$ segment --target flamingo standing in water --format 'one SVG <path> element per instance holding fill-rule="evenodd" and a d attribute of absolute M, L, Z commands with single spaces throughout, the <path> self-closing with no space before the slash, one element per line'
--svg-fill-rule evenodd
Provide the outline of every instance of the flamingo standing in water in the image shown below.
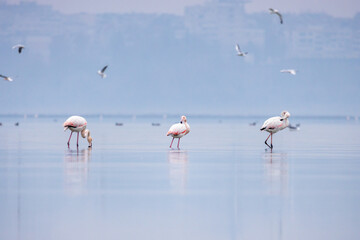
<path fill-rule="evenodd" d="M 271 149 L 273 148 L 272 141 L 272 135 L 277 132 L 284 129 L 289 126 L 289 123 L 288 118 L 290 117 L 290 113 L 286 111 L 284 111 L 281 113 L 281 117 L 277 116 L 278 117 L 273 117 L 266 120 L 260 130 L 262 131 L 264 130 L 270 133 L 266 140 L 265 139 L 265 144 Z M 267 142 L 268 138 L 271 137 L 271 145 L 269 146 Z"/>
<path fill-rule="evenodd" d="M 69 139 L 67 143 L 68 147 L 69 147 L 71 137 L 73 132 L 77 132 L 77 148 L 78 146 L 79 134 L 81 131 L 81 135 L 83 138 L 87 137 L 87 140 L 89 144 L 89 147 L 92 147 L 92 137 L 90 136 L 90 132 L 87 128 L 86 130 L 87 122 L 83 117 L 77 116 L 71 116 L 65 121 L 63 125 L 64 127 L 64 131 L 67 131 L 65 130 L 70 129 L 71 133 Z"/>
<path fill-rule="evenodd" d="M 177 148 L 179 149 L 180 138 L 181 138 L 190 132 L 190 127 L 188 123 L 187 122 L 186 116 L 182 116 L 181 119 L 180 123 L 179 123 L 172 125 L 167 133 L 167 136 L 170 136 L 169 135 L 173 137 L 170 147 L 171 148 L 175 137 L 179 139 L 178 141 Z"/>

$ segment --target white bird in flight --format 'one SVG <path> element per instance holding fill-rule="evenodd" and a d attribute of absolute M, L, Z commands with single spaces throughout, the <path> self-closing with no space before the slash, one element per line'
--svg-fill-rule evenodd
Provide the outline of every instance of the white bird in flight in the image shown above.
<path fill-rule="evenodd" d="M 103 78 L 107 77 L 106 76 L 106 74 L 104 73 L 108 66 L 107 64 L 105 67 L 104 67 L 100 70 L 98 70 L 98 74 Z"/>
<path fill-rule="evenodd" d="M 190 127 L 188 123 L 187 122 L 186 116 L 182 116 L 181 119 L 180 123 L 179 123 L 172 125 L 167 133 L 167 136 L 172 136 L 173 138 L 171 142 L 170 148 L 171 148 L 175 137 L 179 139 L 178 141 L 177 148 L 179 149 L 180 138 L 181 138 L 190 132 Z"/>
<path fill-rule="evenodd" d="M 14 80 L 11 78 L 0 74 L 0 77 L 7 81 L 11 82 Z"/>
<path fill-rule="evenodd" d="M 289 123 L 288 118 L 290 117 L 290 113 L 286 111 L 284 111 L 281 113 L 281 117 L 277 116 L 278 117 L 273 117 L 266 120 L 260 130 L 262 131 L 264 130 L 270 133 L 266 140 L 265 139 L 265 144 L 271 149 L 273 148 L 272 141 L 272 135 L 277 132 L 284 129 L 289 126 Z M 271 145 L 269 146 L 267 142 L 268 138 L 271 137 Z"/>
<path fill-rule="evenodd" d="M 284 69 L 279 71 L 282 73 L 289 73 L 293 75 L 296 75 L 296 70 L 292 69 Z"/>
<path fill-rule="evenodd" d="M 63 126 L 65 131 L 70 128 L 71 132 L 69 139 L 67 143 L 68 147 L 69 147 L 71 137 L 73 132 L 77 132 L 77 147 L 79 146 L 78 144 L 79 136 L 79 132 L 81 132 L 81 136 L 84 138 L 88 137 L 87 138 L 87 140 L 89 144 L 89 147 L 92 147 L 92 137 L 90 136 L 90 132 L 87 128 L 86 130 L 87 122 L 85 119 L 85 118 L 78 116 L 71 116 L 64 122 Z"/>
<path fill-rule="evenodd" d="M 20 54 L 25 47 L 25 46 L 21 44 L 16 44 L 18 45 L 15 45 L 11 48 L 14 49 L 18 49 L 18 53 Z"/>
<path fill-rule="evenodd" d="M 280 19 L 280 23 L 283 24 L 283 20 L 282 16 L 278 10 L 277 9 L 269 8 L 270 14 L 274 14 L 278 15 Z"/>
<path fill-rule="evenodd" d="M 238 44 L 236 44 L 235 48 L 237 52 L 237 55 L 240 56 L 245 56 L 249 53 L 247 52 L 242 52 Z"/>

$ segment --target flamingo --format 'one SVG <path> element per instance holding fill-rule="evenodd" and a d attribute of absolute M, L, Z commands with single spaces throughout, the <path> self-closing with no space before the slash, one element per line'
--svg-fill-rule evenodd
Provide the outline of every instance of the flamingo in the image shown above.
<path fill-rule="evenodd" d="M 20 54 L 25 47 L 25 46 L 21 44 L 16 44 L 18 45 L 15 45 L 11 48 L 14 49 L 18 49 L 18 53 Z"/>
<path fill-rule="evenodd" d="M 283 20 L 282 16 L 278 10 L 277 9 L 269 8 L 270 14 L 274 14 L 278 15 L 280 19 L 280 23 L 283 24 Z"/>
<path fill-rule="evenodd" d="M 278 117 L 273 117 L 266 120 L 260 130 L 262 131 L 264 130 L 270 133 L 266 140 L 265 139 L 265 144 L 271 149 L 273 148 L 272 141 L 272 135 L 277 132 L 284 129 L 289 126 L 289 123 L 288 118 L 290 117 L 290 113 L 286 111 L 284 111 L 281 113 L 281 117 L 277 116 Z M 271 137 L 271 145 L 269 146 L 267 142 L 268 138 Z"/>
<path fill-rule="evenodd" d="M 173 138 L 171 142 L 170 147 L 171 148 L 175 137 L 179 139 L 178 141 L 177 148 L 179 149 L 180 138 L 181 138 L 190 132 L 190 127 L 188 123 L 187 122 L 186 116 L 182 116 L 181 119 L 180 123 L 179 123 L 172 125 L 167 133 L 167 136 L 172 136 Z"/>
<path fill-rule="evenodd" d="M 98 70 L 98 74 L 103 78 L 107 77 L 106 76 L 106 74 L 104 73 L 108 66 L 107 64 L 105 67 L 104 67 L 100 70 Z"/>
<path fill-rule="evenodd" d="M 68 129 L 70 129 L 71 133 L 69 139 L 67 143 L 68 147 L 69 147 L 71 137 L 73 132 L 77 132 L 77 147 L 79 146 L 78 144 L 79 136 L 79 132 L 81 132 L 81 136 L 84 138 L 87 137 L 87 140 L 89 144 L 89 147 L 92 147 L 92 137 L 90 136 L 90 132 L 87 128 L 86 130 L 87 122 L 84 117 L 78 116 L 71 116 L 64 122 L 63 126 L 65 131 Z"/>

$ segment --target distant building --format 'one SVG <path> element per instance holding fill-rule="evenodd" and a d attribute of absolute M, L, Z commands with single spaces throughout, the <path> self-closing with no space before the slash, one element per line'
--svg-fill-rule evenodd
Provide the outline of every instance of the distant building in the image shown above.
<path fill-rule="evenodd" d="M 351 59 L 360 58 L 360 28 L 356 29 L 347 26 L 341 27 L 342 26 L 310 25 L 306 25 L 302 27 L 299 27 L 288 33 L 289 38 L 288 53 L 288 57 L 295 58 L 310 58 L 333 59 Z"/>
<path fill-rule="evenodd" d="M 285 19 L 284 24 L 277 26 L 269 24 L 266 18 L 269 17 L 269 21 L 273 17 L 266 13 L 263 15 L 250 15 L 245 12 L 244 5 L 250 1 L 246 0 L 211 0 L 202 5 L 187 7 L 185 10 L 184 20 L 187 30 L 190 34 L 197 35 L 209 40 L 217 41 L 223 44 L 230 44 L 239 43 L 241 46 L 249 44 L 271 48 L 277 47 L 273 44 L 279 44 L 284 51 L 287 58 L 318 59 L 356 59 L 360 57 L 360 13 L 353 19 L 340 19 L 322 14 L 285 15 L 289 20 Z"/>
<path fill-rule="evenodd" d="M 187 7 L 185 10 L 185 15 L 184 17 L 185 25 L 190 34 L 203 36 L 211 40 L 216 40 L 221 42 L 234 44 L 235 43 L 244 44 L 251 43 L 257 45 L 263 45 L 265 36 L 265 30 L 256 27 L 256 22 L 252 21 L 248 19 L 244 10 L 244 4 L 248 2 L 247 0 L 211 0 L 203 5 Z"/>

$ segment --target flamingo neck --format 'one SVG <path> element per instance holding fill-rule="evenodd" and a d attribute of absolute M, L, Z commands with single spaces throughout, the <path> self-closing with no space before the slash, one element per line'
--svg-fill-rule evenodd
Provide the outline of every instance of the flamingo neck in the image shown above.
<path fill-rule="evenodd" d="M 81 136 L 84 138 L 90 135 L 90 134 L 89 130 L 83 129 L 81 132 Z"/>
<path fill-rule="evenodd" d="M 285 126 L 287 127 L 289 124 L 288 118 L 284 118 L 283 123 L 284 121 Z"/>
<path fill-rule="evenodd" d="M 186 128 L 186 131 L 187 133 L 190 132 L 190 127 L 187 123 L 186 121 L 184 124 Z"/>

